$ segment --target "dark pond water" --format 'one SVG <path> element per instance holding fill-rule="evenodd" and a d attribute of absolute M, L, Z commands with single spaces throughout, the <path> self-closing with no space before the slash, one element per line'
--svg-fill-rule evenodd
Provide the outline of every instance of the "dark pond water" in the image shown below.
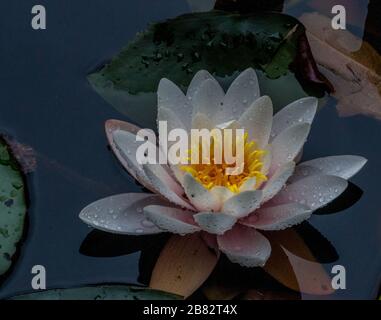
<path fill-rule="evenodd" d="M 131 120 L 116 111 L 97 94 L 86 81 L 86 74 L 109 59 L 150 22 L 166 19 L 190 11 L 187 2 L 178 0 L 142 1 L 113 0 L 107 2 L 100 0 L 84 1 L 38 1 L 47 7 L 47 31 L 34 31 L 30 26 L 30 11 L 35 2 L 30 0 L 9 1 L 0 21 L 0 79 L 1 87 L 0 110 L 0 130 L 35 149 L 37 157 L 37 170 L 28 176 L 28 184 L 31 201 L 28 220 L 28 229 L 17 261 L 10 275 L 0 287 L 0 298 L 30 291 L 31 269 L 34 265 L 45 265 L 47 272 L 47 284 L 49 288 L 66 287 L 100 283 L 121 283 L 140 284 L 146 282 L 154 257 L 165 237 L 160 236 L 153 241 L 105 235 L 91 230 L 78 219 L 78 214 L 84 206 L 100 198 L 114 194 L 142 190 L 122 169 L 108 149 L 104 133 L 104 122 L 111 118 Z M 379 166 L 381 162 L 380 138 L 380 122 L 363 116 L 340 118 L 335 109 L 334 102 L 330 101 L 317 116 L 304 155 L 305 159 L 335 154 L 358 154 L 369 158 L 368 166 L 351 181 L 363 191 L 361 199 L 352 206 L 336 214 L 314 215 L 309 223 L 331 242 L 337 253 L 337 260 L 324 265 L 329 272 L 333 264 L 345 265 L 347 273 L 347 289 L 338 291 L 332 298 L 375 298 L 379 287 L 381 272 L 381 215 Z M 136 250 L 145 247 L 143 254 Z"/>

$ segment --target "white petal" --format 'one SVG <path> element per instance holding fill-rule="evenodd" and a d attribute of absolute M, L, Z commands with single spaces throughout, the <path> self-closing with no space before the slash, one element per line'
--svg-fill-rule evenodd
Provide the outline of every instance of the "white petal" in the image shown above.
<path fill-rule="evenodd" d="M 196 232 L 201 230 L 194 221 L 192 212 L 183 210 L 176 208 L 162 206 L 156 205 L 152 205 L 144 207 L 144 214 L 148 220 L 155 224 L 155 225 L 161 229 L 169 232 L 183 235 Z"/>
<path fill-rule="evenodd" d="M 229 214 L 237 218 L 241 218 L 247 215 L 252 212 L 259 207 L 262 199 L 262 191 L 258 190 L 254 190 L 250 191 L 245 191 L 234 196 L 228 199 L 223 205 L 221 211 L 227 214 Z"/>
<path fill-rule="evenodd" d="M 170 110 L 176 114 L 182 123 L 188 128 L 190 127 L 192 112 L 192 107 L 189 103 L 181 89 L 177 86 L 171 81 L 167 79 L 163 78 L 159 83 L 158 92 L 158 110 L 165 108 Z"/>
<path fill-rule="evenodd" d="M 203 230 L 213 234 L 217 234 L 220 235 L 231 229 L 234 225 L 237 220 L 235 217 L 223 213 L 207 212 L 202 212 L 194 215 L 194 219 Z"/>
<path fill-rule="evenodd" d="M 296 203 L 290 203 L 272 207 L 260 208 L 240 222 L 245 225 L 256 229 L 272 231 L 273 230 L 282 230 L 292 226 L 298 224 L 307 219 L 311 216 L 312 210 L 306 206 Z"/>
<path fill-rule="evenodd" d="M 263 197 L 262 202 L 265 202 L 269 200 L 277 194 L 285 185 L 287 181 L 293 173 L 295 168 L 295 163 L 293 162 L 288 162 L 277 169 L 273 175 L 267 182 L 264 188 L 263 189 Z"/>
<path fill-rule="evenodd" d="M 220 200 L 193 177 L 191 174 L 187 173 L 183 179 L 183 186 L 186 194 L 189 200 L 198 210 L 203 211 L 218 211 L 220 206 Z"/>
<path fill-rule="evenodd" d="M 249 133 L 250 140 L 253 140 L 257 142 L 259 148 L 261 149 L 267 145 L 269 140 L 272 124 L 273 111 L 273 107 L 271 99 L 267 96 L 263 96 L 254 101 L 250 107 L 242 114 L 238 121 L 245 130 L 245 132 Z"/>
<path fill-rule="evenodd" d="M 216 81 L 214 78 L 208 71 L 204 70 L 201 70 L 196 73 L 191 81 L 190 85 L 188 86 L 187 95 L 188 100 L 193 100 L 194 97 L 196 92 L 200 89 L 201 85 L 204 81 L 209 79 L 213 81 L 213 80 Z"/>
<path fill-rule="evenodd" d="M 157 120 L 162 122 L 165 121 L 167 125 L 167 132 L 169 132 L 174 129 L 187 129 L 178 116 L 178 113 L 173 112 L 175 111 L 163 107 L 158 109 L 158 115 Z"/>
<path fill-rule="evenodd" d="M 210 190 L 211 193 L 219 199 L 221 204 L 231 197 L 234 196 L 234 193 L 227 188 L 222 186 L 216 186 L 211 189 Z"/>
<path fill-rule="evenodd" d="M 251 228 L 237 224 L 234 228 L 228 231 L 223 236 L 217 236 L 217 240 L 220 250 L 227 255 L 227 256 L 231 261 L 239 264 L 242 266 L 247 267 L 264 266 L 271 253 L 271 246 L 269 241 L 261 234 L 253 228 Z"/>
<path fill-rule="evenodd" d="M 201 113 L 197 113 L 192 120 L 192 123 L 191 128 L 194 129 L 206 129 L 211 130 L 213 129 L 213 125 L 210 119 L 205 114 Z"/>
<path fill-rule="evenodd" d="M 271 134 L 271 138 L 274 138 L 282 132 L 288 128 L 293 126 L 299 123 L 305 123 L 312 124 L 315 115 L 318 103 L 318 100 L 314 97 L 306 97 L 293 102 L 285 107 L 281 110 L 274 116 L 272 130 Z"/>
<path fill-rule="evenodd" d="M 259 90 L 259 86 L 257 76 L 253 68 L 248 68 L 239 75 L 233 82 L 227 92 L 223 102 L 223 108 L 220 112 L 216 114 L 215 119 L 214 118 L 215 123 L 220 123 L 229 120 L 238 120 L 242 113 L 260 96 Z"/>
<path fill-rule="evenodd" d="M 81 220 L 93 227 L 100 230 L 117 234 L 138 235 L 155 234 L 163 231 L 145 219 L 142 209 L 148 205 L 157 204 L 165 204 L 166 202 L 158 195 L 139 193 L 130 193 L 128 194 L 124 194 L 116 195 L 99 200 L 89 205 L 81 211 L 79 216 Z"/>
<path fill-rule="evenodd" d="M 322 175 L 330 175 L 340 177 L 347 180 L 359 172 L 367 162 L 367 159 L 360 156 L 342 155 L 344 156 L 333 156 L 321 158 L 316 159 L 304 162 L 298 165 L 294 174 L 291 181 L 296 181 L 301 179 L 307 176 L 319 174 Z"/>
<path fill-rule="evenodd" d="M 166 171 L 160 165 L 148 164 L 144 164 L 143 168 L 146 175 L 159 194 L 163 196 L 171 202 L 189 210 L 194 210 L 194 208 L 184 199 L 181 196 L 183 192 L 182 188 L 178 185 Z"/>
<path fill-rule="evenodd" d="M 193 111 L 192 118 L 194 118 L 197 113 L 202 113 L 211 119 L 221 107 L 221 103 L 224 96 L 224 92 L 216 80 L 208 79 L 202 83 L 200 87 L 195 94 L 192 100 L 193 107 Z"/>
<path fill-rule="evenodd" d="M 257 183 L 257 179 L 255 177 L 247 179 L 241 186 L 240 185 L 239 192 L 250 191 L 255 190 L 256 188 Z"/>
<path fill-rule="evenodd" d="M 284 164 L 288 162 L 293 161 L 298 154 L 301 150 L 306 140 L 310 130 L 310 124 L 300 124 L 289 128 L 285 130 L 279 135 L 275 138 L 271 146 L 272 162 L 270 172 L 274 172 L 278 168 Z"/>
<path fill-rule="evenodd" d="M 346 189 L 348 184 L 346 180 L 338 177 L 325 175 L 316 175 L 314 176 L 310 176 L 291 184 L 287 186 L 271 200 L 271 204 L 282 204 L 294 202 L 307 206 L 313 210 L 315 210 L 326 205 L 342 194 L 342 192 Z"/>

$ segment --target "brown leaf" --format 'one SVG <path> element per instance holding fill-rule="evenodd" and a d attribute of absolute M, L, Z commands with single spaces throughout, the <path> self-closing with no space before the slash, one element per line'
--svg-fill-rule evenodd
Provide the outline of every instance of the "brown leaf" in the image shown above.
<path fill-rule="evenodd" d="M 320 70 L 334 86 L 335 90 L 333 95 L 338 101 L 338 111 L 341 116 L 351 116 L 357 114 L 362 114 L 371 116 L 381 119 L 381 57 L 377 51 L 366 42 L 362 42 L 360 50 L 355 51 L 359 46 L 358 44 L 361 40 L 346 30 L 336 30 L 332 29 L 330 19 L 316 13 L 306 13 L 301 16 L 300 19 L 307 29 L 307 36 L 313 53 Z"/>
<path fill-rule="evenodd" d="M 210 249 L 202 238 L 200 233 L 183 236 L 173 235 L 166 244 L 160 254 L 152 273 L 150 284 L 151 288 L 176 294 L 186 298 L 194 292 L 204 283 L 216 266 L 218 259 L 218 255 L 215 251 Z"/>
<path fill-rule="evenodd" d="M 294 229 L 288 229 L 283 231 L 269 232 L 266 235 L 271 243 L 272 250 L 271 255 L 263 269 L 277 280 L 287 287 L 294 290 L 309 294 L 320 295 L 325 295 L 333 293 L 330 278 L 320 263 L 318 263 L 313 255 L 302 239 Z"/>

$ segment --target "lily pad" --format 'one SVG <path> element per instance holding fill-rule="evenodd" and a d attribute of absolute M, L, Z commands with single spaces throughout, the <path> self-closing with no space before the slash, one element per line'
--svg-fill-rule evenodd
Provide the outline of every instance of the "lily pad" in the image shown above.
<path fill-rule="evenodd" d="M 94 89 L 120 112 L 142 125 L 147 125 L 147 119 L 156 119 L 156 91 L 160 79 L 165 77 L 173 81 L 185 91 L 195 73 L 203 68 L 212 73 L 226 89 L 238 73 L 249 67 L 256 68 L 259 77 L 262 93 L 277 98 L 279 91 L 266 89 L 283 87 L 287 84 L 287 94 L 281 89 L 283 98 L 274 102 L 275 108 L 280 108 L 290 102 L 306 95 L 295 76 L 290 70 L 290 66 L 297 56 L 298 40 L 305 31 L 303 26 L 295 18 L 278 13 L 242 14 L 219 11 L 211 11 L 188 14 L 152 25 L 145 31 L 138 34 L 112 61 L 97 72 L 90 74 L 88 78 Z"/>
<path fill-rule="evenodd" d="M 22 237 L 26 210 L 26 199 L 24 183 L 20 168 L 15 159 L 10 152 L 8 147 L 4 140 L 0 138 L 0 276 L 7 272 L 11 266 L 12 262 L 12 258 L 16 252 L 18 243 Z"/>
<path fill-rule="evenodd" d="M 183 297 L 161 291 L 144 288 L 127 286 L 121 286 L 115 285 L 113 286 L 92 286 L 76 288 L 62 289 L 56 289 L 36 292 L 30 294 L 20 295 L 12 298 L 12 300 L 177 300 Z"/>

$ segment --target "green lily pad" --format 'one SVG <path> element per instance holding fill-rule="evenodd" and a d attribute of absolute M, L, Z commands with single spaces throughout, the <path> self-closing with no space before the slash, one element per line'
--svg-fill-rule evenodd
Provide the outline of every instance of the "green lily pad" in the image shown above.
<path fill-rule="evenodd" d="M 13 297 L 12 300 L 175 300 L 182 299 L 182 297 L 172 294 L 160 291 L 145 288 L 125 286 L 118 286 L 100 286 L 63 289 L 58 289 L 42 291 L 24 295 Z"/>
<path fill-rule="evenodd" d="M 88 76 L 89 81 L 98 93 L 118 110 L 142 125 L 155 126 L 153 121 L 156 117 L 156 91 L 160 79 L 165 77 L 173 81 L 185 91 L 195 73 L 203 68 L 212 73 L 226 88 L 239 73 L 249 67 L 255 68 L 259 76 L 260 84 L 263 94 L 268 94 L 272 97 L 279 95 L 279 91 L 266 89 L 273 87 L 279 88 L 286 84 L 288 89 L 281 92 L 287 96 L 274 102 L 275 108 L 280 108 L 291 101 L 306 95 L 295 76 L 290 70 L 290 65 L 296 57 L 299 37 L 304 34 L 305 29 L 295 18 L 278 13 L 242 14 L 217 11 L 181 15 L 173 19 L 151 25 L 147 30 L 139 34 L 108 64 L 98 71 Z"/>
<path fill-rule="evenodd" d="M 17 249 L 17 245 L 21 238 L 23 233 L 24 223 L 26 212 L 26 201 L 24 181 L 17 162 L 11 154 L 4 140 L 0 138 L 0 276 L 8 271 L 12 263 L 12 259 Z"/>

